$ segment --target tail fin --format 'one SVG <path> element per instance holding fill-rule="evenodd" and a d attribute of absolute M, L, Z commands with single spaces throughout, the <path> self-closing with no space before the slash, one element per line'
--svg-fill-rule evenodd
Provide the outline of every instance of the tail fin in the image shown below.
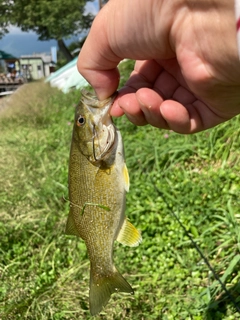
<path fill-rule="evenodd" d="M 114 271 L 109 275 L 105 277 L 95 279 L 95 278 L 91 271 L 90 288 L 89 299 L 90 307 L 90 311 L 92 316 L 97 315 L 107 303 L 113 293 L 121 292 L 125 292 L 129 293 L 134 294 L 134 291 L 130 285 L 118 271 L 114 267 Z"/>

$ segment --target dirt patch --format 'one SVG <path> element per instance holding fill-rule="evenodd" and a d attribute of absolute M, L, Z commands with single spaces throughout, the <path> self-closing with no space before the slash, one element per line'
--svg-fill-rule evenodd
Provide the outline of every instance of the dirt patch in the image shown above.
<path fill-rule="evenodd" d="M 10 105 L 11 101 L 16 94 L 17 93 L 23 89 L 25 89 L 24 87 L 27 85 L 22 85 L 10 95 L 3 97 L 0 98 L 0 114 Z"/>
<path fill-rule="evenodd" d="M 9 95 L 8 97 L 4 97 L 0 98 L 0 114 L 1 112 L 1 111 L 5 109 L 7 107 L 9 99 L 10 99 Z"/>
<path fill-rule="evenodd" d="M 35 82 L 27 83 L 21 86 L 11 95 L 0 99 L 0 117 L 10 117 L 14 114 L 15 115 L 24 113 L 25 115 L 29 114 L 30 115 L 35 112 L 39 112 L 39 107 L 52 95 L 56 92 L 56 89 L 51 87 L 47 84 L 42 81 L 37 81 Z"/>

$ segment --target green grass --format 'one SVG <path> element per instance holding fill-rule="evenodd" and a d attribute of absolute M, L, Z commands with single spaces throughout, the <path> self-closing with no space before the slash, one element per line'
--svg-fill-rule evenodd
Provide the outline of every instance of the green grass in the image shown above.
<path fill-rule="evenodd" d="M 240 316 L 174 217 L 171 212 L 175 212 L 240 306 L 239 268 L 240 264 L 240 173 L 240 117 L 236 118 L 216 128 L 190 136 L 184 136 L 168 131 L 163 131 L 149 126 L 136 127 L 123 117 L 116 121 L 123 135 L 131 185 L 127 198 L 126 214 L 133 224 L 142 231 L 143 242 L 136 248 L 129 248 L 116 243 L 114 255 L 116 265 L 135 289 L 135 296 L 119 294 L 114 295 L 102 313 L 95 319 L 112 320 L 130 319 L 135 320 L 163 320 L 238 319 Z M 74 237 L 63 235 L 68 211 L 67 173 L 74 109 L 79 99 L 79 92 L 72 92 L 66 95 L 41 83 L 35 83 L 21 90 L 9 103 L 9 107 L 0 113 L 0 316 L 1 320 L 34 319 L 90 319 L 88 302 L 89 263 L 84 242 Z M 133 62 L 128 62 L 121 65 L 121 85 L 125 81 Z"/>

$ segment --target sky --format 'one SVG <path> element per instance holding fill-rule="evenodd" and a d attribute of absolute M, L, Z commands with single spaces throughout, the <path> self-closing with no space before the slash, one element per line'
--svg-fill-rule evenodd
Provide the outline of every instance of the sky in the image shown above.
<path fill-rule="evenodd" d="M 52 46 L 57 46 L 57 42 L 54 40 L 46 41 L 42 41 L 38 40 L 38 35 L 33 32 L 22 32 L 21 29 L 14 26 L 10 26 L 9 31 L 0 41 L 0 49 L 9 53 L 18 58 L 22 55 L 30 55 L 34 53 L 50 53 Z M 94 0 L 93 2 L 87 2 L 86 9 L 86 13 L 91 13 L 96 15 L 98 11 L 98 0 Z M 79 39 L 78 37 L 74 37 L 65 41 L 68 44 Z"/>

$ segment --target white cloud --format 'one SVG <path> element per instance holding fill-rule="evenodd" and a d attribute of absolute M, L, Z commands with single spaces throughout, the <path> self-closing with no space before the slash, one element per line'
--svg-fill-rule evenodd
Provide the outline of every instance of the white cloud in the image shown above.
<path fill-rule="evenodd" d="M 87 2 L 85 8 L 85 14 L 92 13 L 94 15 L 96 15 L 97 14 L 99 10 L 98 5 L 98 0 L 96 2 L 96 0 L 93 2 Z"/>
<path fill-rule="evenodd" d="M 30 34 L 28 33 L 34 34 L 34 32 L 32 31 L 27 32 L 23 32 L 19 27 L 12 25 L 10 25 L 8 29 L 8 30 L 10 34 L 14 34 L 18 35 L 18 34 L 20 35 L 21 33 L 21 35 L 25 33 L 26 34 Z"/>

